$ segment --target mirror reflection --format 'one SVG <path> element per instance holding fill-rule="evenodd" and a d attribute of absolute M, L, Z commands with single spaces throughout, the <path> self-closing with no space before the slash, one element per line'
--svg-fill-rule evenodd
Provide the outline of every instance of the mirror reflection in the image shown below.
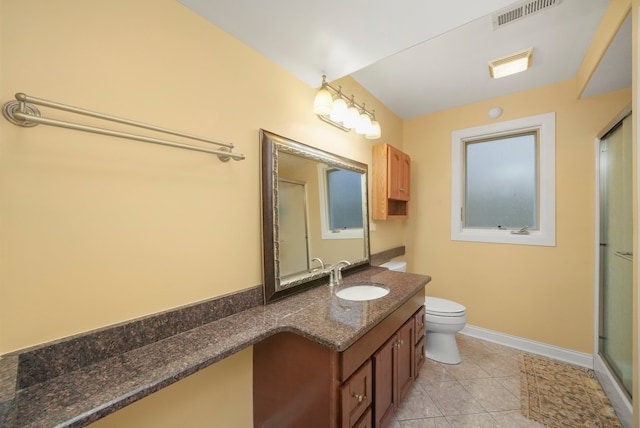
<path fill-rule="evenodd" d="M 267 132 L 262 130 L 263 158 L 263 215 L 265 283 L 265 302 L 271 301 L 321 281 L 326 282 L 329 267 L 342 259 L 352 262 L 351 268 L 369 264 L 367 196 L 367 166 Z"/>

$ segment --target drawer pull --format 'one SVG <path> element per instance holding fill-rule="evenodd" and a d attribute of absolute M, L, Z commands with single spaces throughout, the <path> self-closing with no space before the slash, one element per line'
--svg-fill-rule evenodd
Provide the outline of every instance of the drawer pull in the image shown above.
<path fill-rule="evenodd" d="M 355 393 L 353 395 L 358 401 L 358 403 L 361 403 L 365 398 L 366 400 L 366 396 Z"/>

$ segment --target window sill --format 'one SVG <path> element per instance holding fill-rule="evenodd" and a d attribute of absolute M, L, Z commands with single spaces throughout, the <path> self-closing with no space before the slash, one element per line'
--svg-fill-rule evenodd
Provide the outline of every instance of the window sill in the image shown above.
<path fill-rule="evenodd" d="M 512 234 L 510 230 L 492 230 L 470 229 L 463 229 L 456 231 L 452 231 L 451 236 L 451 240 L 456 241 L 481 242 L 488 243 L 514 244 L 523 245 L 550 246 L 555 246 L 555 231 L 544 233 L 537 231 L 532 231 L 527 235 Z"/>

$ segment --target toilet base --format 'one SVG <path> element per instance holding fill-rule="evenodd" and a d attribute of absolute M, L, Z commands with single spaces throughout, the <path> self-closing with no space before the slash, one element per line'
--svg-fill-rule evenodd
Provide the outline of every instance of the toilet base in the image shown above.
<path fill-rule="evenodd" d="M 456 341 L 455 334 L 447 333 L 442 333 L 427 331 L 425 341 L 425 356 L 430 359 L 439 362 L 447 364 L 459 364 L 461 360 Z"/>

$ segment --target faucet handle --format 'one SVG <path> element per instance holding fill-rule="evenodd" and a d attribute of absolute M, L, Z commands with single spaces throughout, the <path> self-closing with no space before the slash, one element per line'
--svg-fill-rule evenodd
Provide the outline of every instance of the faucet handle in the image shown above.
<path fill-rule="evenodd" d="M 350 264 L 352 263 L 347 260 L 341 260 L 336 263 L 333 268 L 334 272 L 335 280 L 337 285 L 341 285 L 340 284 L 342 280 L 342 269 L 347 266 L 352 265 Z"/>

